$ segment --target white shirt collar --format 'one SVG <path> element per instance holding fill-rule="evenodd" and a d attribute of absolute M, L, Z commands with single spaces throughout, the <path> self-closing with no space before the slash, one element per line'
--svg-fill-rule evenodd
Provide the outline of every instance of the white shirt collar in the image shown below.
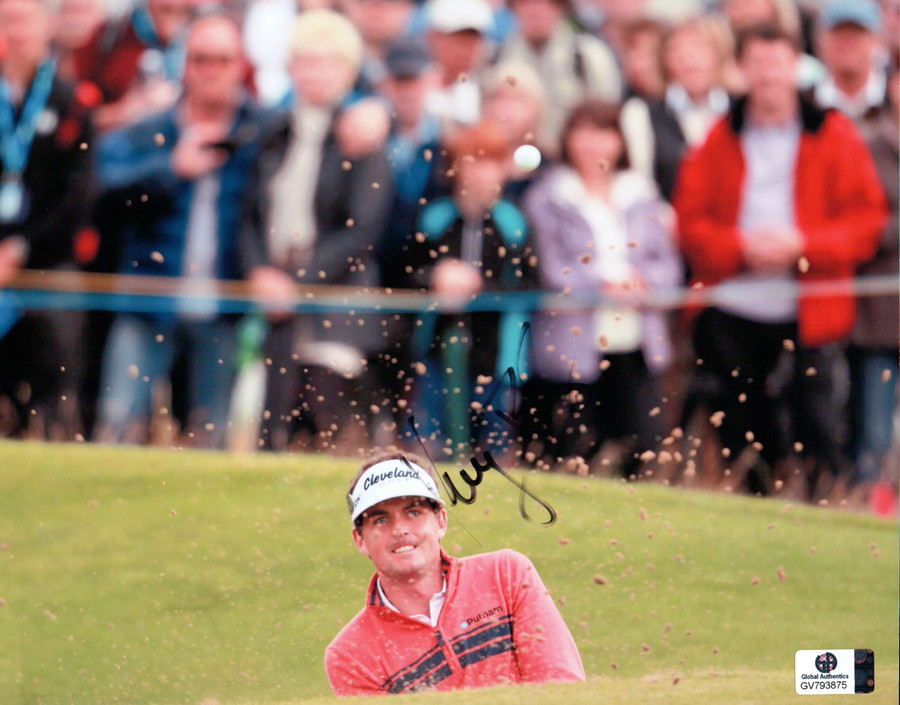
<path fill-rule="evenodd" d="M 655 185 L 641 173 L 631 169 L 617 171 L 613 176 L 609 200 L 611 205 L 617 209 L 624 210 L 639 202 L 655 197 L 657 193 Z M 555 172 L 553 186 L 553 194 L 558 202 L 572 205 L 579 209 L 587 202 L 591 202 L 598 199 L 588 193 L 576 171 L 568 166 L 559 166 Z"/>
<path fill-rule="evenodd" d="M 886 77 L 884 71 L 873 67 L 869 74 L 869 78 L 862 90 L 852 96 L 846 94 L 837 87 L 830 75 L 826 75 L 823 81 L 815 88 L 815 98 L 817 103 L 825 107 L 833 107 L 839 109 L 852 119 L 860 118 L 869 108 L 880 106 L 884 102 L 886 90 Z"/>
<path fill-rule="evenodd" d="M 413 615 L 409 615 L 410 618 L 430 626 L 436 626 L 438 618 L 446 597 L 447 586 L 446 577 L 444 577 L 442 585 L 442 589 L 431 597 L 429 604 L 430 615 L 421 614 Z M 394 611 L 400 613 L 400 610 L 390 602 L 383 590 L 379 578 L 376 583 L 379 596 L 385 606 Z"/>
<path fill-rule="evenodd" d="M 677 115 L 690 111 L 706 112 L 716 114 L 723 114 L 728 110 L 729 100 L 727 92 L 719 87 L 713 87 L 703 100 L 697 102 L 693 101 L 684 88 L 677 84 L 669 84 L 666 89 L 665 100 L 668 107 Z"/>

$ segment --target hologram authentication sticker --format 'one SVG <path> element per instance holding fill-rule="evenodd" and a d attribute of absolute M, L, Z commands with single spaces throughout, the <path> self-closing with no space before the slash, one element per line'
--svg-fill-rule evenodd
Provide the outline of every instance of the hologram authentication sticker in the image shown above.
<path fill-rule="evenodd" d="M 795 689 L 797 694 L 809 695 L 869 693 L 874 692 L 874 652 L 870 649 L 822 649 L 818 650 L 798 650 L 795 654 Z"/>

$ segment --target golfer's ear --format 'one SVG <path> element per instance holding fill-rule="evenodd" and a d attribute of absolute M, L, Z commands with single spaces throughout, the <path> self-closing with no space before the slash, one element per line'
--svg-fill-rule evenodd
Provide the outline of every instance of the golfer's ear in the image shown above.
<path fill-rule="evenodd" d="M 352 537 L 355 545 L 360 553 L 366 556 L 370 556 L 368 550 L 363 541 L 361 534 L 358 529 L 354 528 L 352 531 Z"/>
<path fill-rule="evenodd" d="M 443 538 L 445 536 L 447 529 L 447 512 L 445 507 L 441 507 L 441 508 L 437 513 L 437 517 L 439 528 L 439 538 Z"/>

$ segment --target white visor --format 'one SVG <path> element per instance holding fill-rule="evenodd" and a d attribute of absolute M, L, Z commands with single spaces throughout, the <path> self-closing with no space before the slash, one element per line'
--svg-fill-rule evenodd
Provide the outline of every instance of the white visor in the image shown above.
<path fill-rule="evenodd" d="M 383 501 L 399 497 L 422 497 L 444 505 L 435 482 L 429 473 L 420 466 L 403 459 L 392 459 L 375 464 L 360 477 L 351 493 L 346 496 L 353 523 L 366 510 Z"/>

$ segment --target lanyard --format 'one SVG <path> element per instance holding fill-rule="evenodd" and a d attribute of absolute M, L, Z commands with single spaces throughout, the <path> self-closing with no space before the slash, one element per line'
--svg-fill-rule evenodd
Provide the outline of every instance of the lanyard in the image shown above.
<path fill-rule="evenodd" d="M 151 51 L 159 52 L 162 58 L 161 66 L 163 77 L 168 80 L 176 81 L 180 79 L 183 72 L 184 54 L 184 48 L 182 42 L 177 38 L 164 45 L 158 34 L 149 11 L 144 7 L 140 7 L 134 10 L 131 19 L 132 28 L 141 43 Z"/>
<path fill-rule="evenodd" d="M 5 173 L 20 176 L 24 171 L 35 133 L 39 116 L 45 109 L 51 92 L 56 66 L 54 59 L 47 59 L 39 67 L 26 95 L 19 119 L 16 123 L 15 111 L 10 95 L 10 88 L 7 80 L 0 80 L 0 155 Z"/>

